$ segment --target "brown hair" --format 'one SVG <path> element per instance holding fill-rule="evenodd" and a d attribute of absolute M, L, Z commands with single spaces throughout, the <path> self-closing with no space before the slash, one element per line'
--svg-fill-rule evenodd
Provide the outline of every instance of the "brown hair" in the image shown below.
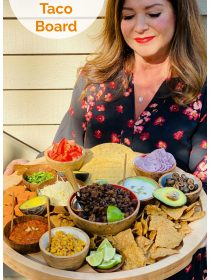
<path fill-rule="evenodd" d="M 170 54 L 169 53 L 171 64 L 171 77 L 178 77 L 181 82 L 185 85 L 181 92 L 176 89 L 172 89 L 174 93 L 174 100 L 179 104 L 187 104 L 193 101 L 198 95 L 206 79 L 206 44 L 203 29 L 201 24 L 199 11 L 196 0 L 169 0 L 173 7 L 176 18 L 176 26 L 174 35 L 171 43 Z M 129 75 L 125 75 L 125 72 L 129 73 L 132 69 L 133 65 L 133 51 L 126 43 L 122 35 L 120 27 L 121 23 L 121 16 L 124 0 L 107 0 L 107 4 L 103 30 L 101 34 L 102 43 L 99 49 L 99 54 L 93 59 L 88 61 L 82 69 L 82 71 L 87 80 L 87 85 L 94 83 L 102 83 L 111 80 L 115 80 L 121 77 L 128 84 Z M 120 71 L 124 69 L 126 71 Z"/>

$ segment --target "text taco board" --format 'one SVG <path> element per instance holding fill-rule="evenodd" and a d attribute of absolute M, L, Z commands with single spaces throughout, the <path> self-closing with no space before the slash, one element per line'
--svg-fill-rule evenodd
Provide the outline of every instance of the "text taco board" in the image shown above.
<path fill-rule="evenodd" d="M 184 237 L 183 242 L 183 246 L 179 249 L 179 253 L 174 254 L 161 259 L 156 262 L 143 267 L 107 273 L 98 273 L 86 263 L 82 267 L 75 271 L 64 270 L 58 269 L 48 266 L 40 252 L 31 254 L 23 255 L 14 250 L 4 241 L 4 263 L 22 275 L 29 279 L 57 279 L 67 279 L 90 280 L 101 279 L 106 280 L 125 279 L 129 280 L 140 279 L 164 279 L 178 272 L 189 264 L 193 255 L 201 246 L 206 237 L 206 214 L 205 216 L 190 223 L 191 232 Z M 132 150 L 122 145 L 116 144 L 101 144 L 87 151 L 87 157 L 81 170 L 91 173 L 87 183 L 89 184 L 100 179 L 106 180 L 116 184 L 123 178 L 123 165 L 125 154 L 127 155 L 127 165 L 125 177 L 135 176 L 133 169 L 133 160 L 136 155 Z M 5 178 L 4 183 L 5 190 L 12 185 L 20 185 L 20 180 L 16 174 Z M 206 193 L 202 190 L 200 194 L 200 203 L 202 206 L 202 211 L 206 212 L 207 206 Z M 42 164 L 46 164 L 45 159 L 41 158 L 29 163 L 29 165 Z M 147 207 L 148 215 L 152 215 L 153 208 Z M 160 208 L 169 215 L 173 216 L 173 213 L 167 213 L 167 207 Z M 142 230 L 137 222 L 135 230 Z M 151 219 L 154 228 L 158 221 L 152 221 L 152 217 Z M 182 171 L 176 167 L 175 172 Z M 139 217 L 138 222 L 142 220 Z M 185 220 L 184 215 L 182 220 Z M 144 224 L 145 220 L 141 221 Z"/>

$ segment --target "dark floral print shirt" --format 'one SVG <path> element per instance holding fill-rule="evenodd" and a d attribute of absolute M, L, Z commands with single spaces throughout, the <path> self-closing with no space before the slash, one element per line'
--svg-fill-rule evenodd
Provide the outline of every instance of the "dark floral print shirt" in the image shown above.
<path fill-rule="evenodd" d="M 135 117 L 135 110 L 134 87 L 132 79 L 128 86 L 125 90 L 123 96 L 115 98 L 119 88 L 120 84 L 114 81 L 101 84 L 93 84 L 88 87 L 85 92 L 86 96 L 83 100 L 80 95 L 84 93 L 85 79 L 80 75 L 74 89 L 71 104 L 60 125 L 54 140 L 56 143 L 63 137 L 70 139 L 75 139 L 76 143 L 88 148 L 107 142 L 120 143 L 128 146 L 135 151 L 143 153 L 148 153 L 158 148 L 164 148 L 169 152 L 173 154 L 177 162 L 177 166 L 188 172 L 192 172 L 204 182 L 206 181 L 206 152 L 207 148 L 206 133 L 206 112 L 207 108 L 206 99 L 206 83 L 203 87 L 196 100 L 187 106 L 181 106 L 176 104 L 172 98 L 170 89 L 166 81 L 162 84 L 156 94 L 147 107 L 136 120 Z M 175 81 L 177 87 L 182 87 L 180 83 Z"/>

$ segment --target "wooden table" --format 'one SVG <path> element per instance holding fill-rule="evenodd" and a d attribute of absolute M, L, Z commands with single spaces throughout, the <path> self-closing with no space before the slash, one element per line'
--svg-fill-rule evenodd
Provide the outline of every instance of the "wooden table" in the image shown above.
<path fill-rule="evenodd" d="M 125 280 L 138 280 L 136 279 L 145 280 L 152 279 L 159 280 L 164 279 L 173 275 L 180 271 L 190 263 L 193 255 L 201 246 L 206 237 L 206 214 L 202 219 L 189 223 L 193 231 L 184 238 L 184 244 L 179 253 L 165 258 L 155 263 L 148 266 L 127 271 L 122 271 L 111 273 L 97 273 L 87 265 L 85 265 L 77 271 L 69 271 L 61 270 L 49 267 L 44 260 L 40 252 L 35 254 L 22 255 L 12 249 L 4 242 L 3 246 L 4 254 L 3 252 L 4 259 L 4 263 L 17 272 L 29 279 L 35 280 L 39 279 L 46 280 L 62 280 L 66 279 L 73 280 L 118 280 L 116 279 Z M 205 192 L 202 190 L 200 198 L 204 212 L 207 211 L 207 200 Z M 38 159 L 33 163 L 44 163 L 42 159 Z"/>

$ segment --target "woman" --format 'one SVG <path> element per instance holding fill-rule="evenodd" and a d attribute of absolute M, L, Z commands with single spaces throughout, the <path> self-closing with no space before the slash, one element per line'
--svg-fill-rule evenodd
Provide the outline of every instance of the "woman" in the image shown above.
<path fill-rule="evenodd" d="M 163 147 L 175 157 L 179 167 L 200 177 L 202 181 L 206 182 L 206 51 L 196 0 L 123 0 L 107 0 L 107 7 L 101 47 L 97 57 L 87 62 L 81 70 L 74 91 L 70 107 L 64 118 L 53 141 L 57 142 L 62 138 L 74 139 L 77 143 L 86 147 L 90 147 L 107 142 L 121 143 L 130 147 L 135 151 L 147 153 L 157 148 Z M 201 249 L 194 257 L 192 263 L 184 270 L 175 275 L 170 279 L 205 279 L 206 260 L 205 255 L 205 249 Z"/>

